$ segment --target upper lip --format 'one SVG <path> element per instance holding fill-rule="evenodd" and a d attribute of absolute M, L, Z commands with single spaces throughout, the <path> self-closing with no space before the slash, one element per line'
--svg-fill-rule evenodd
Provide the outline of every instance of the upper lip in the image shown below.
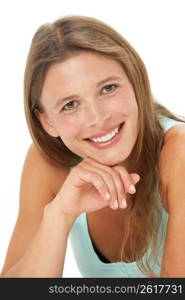
<path fill-rule="evenodd" d="M 98 132 L 100 133 L 94 135 L 84 139 L 89 139 L 96 138 L 104 136 L 112 131 L 118 127 L 120 127 L 120 125 L 124 122 L 120 123 L 111 127 L 105 131 L 100 132 L 102 133 Z"/>

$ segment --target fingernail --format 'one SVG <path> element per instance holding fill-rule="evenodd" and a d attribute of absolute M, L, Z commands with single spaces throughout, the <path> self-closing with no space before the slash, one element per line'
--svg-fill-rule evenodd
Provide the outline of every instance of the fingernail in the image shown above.
<path fill-rule="evenodd" d="M 134 193 L 135 192 L 136 192 L 135 186 L 132 184 L 129 186 L 129 191 Z"/>
<path fill-rule="evenodd" d="M 126 199 L 122 199 L 121 204 L 121 208 L 126 208 L 127 206 L 127 204 Z"/>
<path fill-rule="evenodd" d="M 105 196 L 108 201 L 110 199 L 110 195 L 108 191 Z"/>
<path fill-rule="evenodd" d="M 118 204 L 117 200 L 115 200 L 113 205 L 116 210 L 118 208 Z"/>

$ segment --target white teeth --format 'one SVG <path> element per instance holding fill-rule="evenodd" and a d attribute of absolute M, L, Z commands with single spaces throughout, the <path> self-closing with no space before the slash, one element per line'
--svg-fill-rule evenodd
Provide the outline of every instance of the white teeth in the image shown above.
<path fill-rule="evenodd" d="M 110 140 L 118 133 L 119 127 L 117 127 L 117 128 L 112 131 L 112 132 L 107 134 L 107 135 L 101 137 L 89 139 L 92 141 L 95 142 L 105 142 Z"/>

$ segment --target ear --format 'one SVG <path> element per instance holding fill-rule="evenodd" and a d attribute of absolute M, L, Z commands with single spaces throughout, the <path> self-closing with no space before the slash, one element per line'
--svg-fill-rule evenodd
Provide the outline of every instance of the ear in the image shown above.
<path fill-rule="evenodd" d="M 44 113 L 40 113 L 36 108 L 35 113 L 37 117 L 40 121 L 41 124 L 43 128 L 47 133 L 53 137 L 57 137 L 59 136 L 57 132 L 52 125 L 45 114 Z"/>

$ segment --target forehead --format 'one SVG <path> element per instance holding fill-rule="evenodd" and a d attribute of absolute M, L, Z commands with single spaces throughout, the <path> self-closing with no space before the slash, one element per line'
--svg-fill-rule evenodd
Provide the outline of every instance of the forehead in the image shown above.
<path fill-rule="evenodd" d="M 52 98 L 56 98 L 60 96 L 65 96 L 72 93 L 82 93 L 82 86 L 84 91 L 90 87 L 95 88 L 97 85 L 97 83 L 102 81 L 109 77 L 118 76 L 122 78 L 127 78 L 123 69 L 120 63 L 110 57 L 101 54 L 88 51 L 82 51 L 64 61 L 51 66 L 46 75 L 41 95 L 41 99 Z"/>
<path fill-rule="evenodd" d="M 69 58 L 65 61 L 51 66 L 46 76 L 46 81 L 54 81 L 57 77 L 66 82 L 66 84 L 70 84 L 71 80 L 68 78 L 77 78 L 81 77 L 87 78 L 88 75 L 93 81 L 93 79 L 97 80 L 107 76 L 112 75 L 111 73 L 115 73 L 124 74 L 123 68 L 119 62 L 108 56 L 107 56 L 89 51 L 83 51 Z"/>

